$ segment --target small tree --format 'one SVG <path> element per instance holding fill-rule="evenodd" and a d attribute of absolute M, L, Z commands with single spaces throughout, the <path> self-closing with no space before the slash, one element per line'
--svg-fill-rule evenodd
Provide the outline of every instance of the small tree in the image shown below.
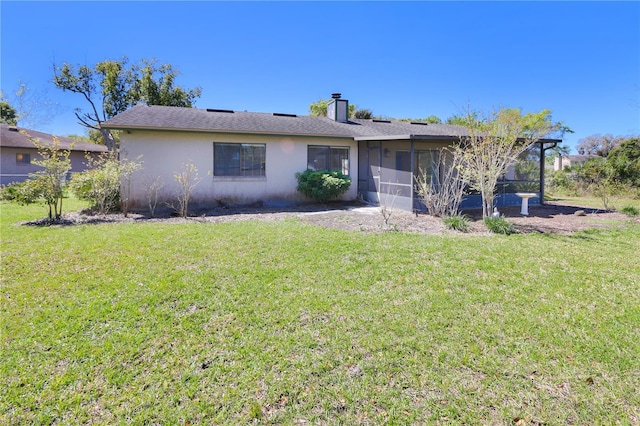
<path fill-rule="evenodd" d="M 604 209 L 608 211 L 610 198 L 616 188 L 616 182 L 614 170 L 605 158 L 592 158 L 585 162 L 578 172 L 579 177 L 586 186 L 587 190 L 601 199 Z"/>
<path fill-rule="evenodd" d="M 41 200 L 45 202 L 49 208 L 49 212 L 48 216 L 50 220 L 59 220 L 62 214 L 62 205 L 66 175 L 71 170 L 70 149 L 61 149 L 58 139 L 55 136 L 51 145 L 40 144 L 39 140 L 34 138 L 30 138 L 32 142 L 37 148 L 41 159 L 34 159 L 32 163 L 41 167 L 43 169 L 29 175 L 27 181 L 22 185 L 16 198 L 17 201 L 23 204 L 30 204 Z M 27 132 L 22 133 L 28 136 Z"/>
<path fill-rule="evenodd" d="M 397 198 L 400 194 L 400 189 L 392 192 L 391 189 L 392 185 L 391 182 L 380 182 L 379 189 L 377 193 L 380 209 L 383 221 L 383 226 L 384 230 L 395 230 L 396 228 L 390 221 L 392 216 L 394 212 L 394 206 Z M 386 194 L 381 191 L 383 185 L 386 185 L 387 189 Z"/>
<path fill-rule="evenodd" d="M 464 175 L 460 173 L 460 168 L 462 164 L 462 156 L 460 151 L 443 148 L 432 164 L 432 168 L 439 176 L 433 176 L 425 170 L 420 169 L 418 174 L 415 178 L 418 195 L 428 209 L 429 214 L 439 217 L 448 216 L 455 216 L 459 211 L 467 182 Z"/>
<path fill-rule="evenodd" d="M 185 164 L 182 164 L 181 169 L 173 174 L 174 180 L 178 183 L 179 187 L 178 193 L 176 195 L 177 205 L 171 204 L 170 206 L 176 210 L 181 217 L 188 217 L 188 206 L 195 188 L 201 180 L 198 174 L 198 169 L 191 161 Z"/>
<path fill-rule="evenodd" d="M 151 217 L 155 217 L 155 211 L 159 200 L 159 196 L 161 189 L 165 186 L 160 176 L 156 176 L 155 178 L 151 179 L 147 179 L 145 182 L 145 191 L 147 202 L 149 209 Z"/>
<path fill-rule="evenodd" d="M 519 109 L 503 109 L 479 120 L 479 114 L 470 111 L 462 120 L 458 116 L 458 121 L 467 127 L 468 135 L 460 137 L 459 144 L 454 148 L 462 159 L 459 169 L 463 176 L 470 184 L 471 188 L 476 190 L 481 194 L 482 200 L 483 217 L 488 217 L 493 209 L 495 194 L 495 190 L 499 178 L 506 173 L 508 166 L 515 163 L 520 155 L 528 149 L 538 140 L 554 131 L 572 131 L 561 123 L 552 123 L 551 118 L 551 113 L 548 109 L 537 113 L 530 113 L 523 115 Z"/>

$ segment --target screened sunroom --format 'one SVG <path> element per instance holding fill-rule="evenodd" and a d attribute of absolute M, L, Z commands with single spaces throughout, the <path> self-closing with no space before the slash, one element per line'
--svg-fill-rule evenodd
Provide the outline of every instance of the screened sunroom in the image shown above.
<path fill-rule="evenodd" d="M 365 200 L 408 211 L 426 211 L 425 207 L 417 193 L 416 180 L 418 176 L 438 186 L 445 175 L 443 168 L 447 166 L 447 158 L 439 158 L 443 153 L 442 149 L 458 140 L 453 137 L 428 137 L 412 135 L 405 138 L 358 140 L 359 165 L 358 192 Z M 509 167 L 506 173 L 500 178 L 496 190 L 495 206 L 520 206 L 521 198 L 516 194 L 525 192 L 535 194 L 530 204 L 540 204 L 544 196 L 544 151 L 556 145 L 556 140 L 547 140 L 536 143 L 521 155 L 516 163 Z M 467 190 L 460 208 L 478 208 L 482 207 L 480 194 Z"/>

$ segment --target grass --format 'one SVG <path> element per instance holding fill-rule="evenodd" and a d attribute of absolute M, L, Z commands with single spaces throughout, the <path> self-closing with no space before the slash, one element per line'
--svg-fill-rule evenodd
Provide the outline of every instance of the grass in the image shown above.
<path fill-rule="evenodd" d="M 530 234 L 479 236 L 431 236 L 396 233 L 369 234 L 322 229 L 293 220 L 277 222 L 104 224 L 67 227 L 20 227 L 14 222 L 42 217 L 41 208 L 2 204 L 2 359 L 0 363 L 0 424 L 98 423 L 169 424 L 448 424 L 512 424 L 516 422 L 556 424 L 638 424 L 640 420 L 640 298 L 639 279 L 640 225 L 583 232 L 568 237 Z"/>
<path fill-rule="evenodd" d="M 442 218 L 442 219 L 447 229 L 456 230 L 462 232 L 468 232 L 470 229 L 471 220 L 466 216 L 462 214 L 456 214 L 458 215 L 446 216 Z"/>
<path fill-rule="evenodd" d="M 628 205 L 619 210 L 621 211 L 620 212 L 627 215 L 628 216 L 632 217 L 639 216 L 640 214 L 640 209 L 636 207 L 631 205 Z"/>
<path fill-rule="evenodd" d="M 512 223 L 503 217 L 487 217 L 483 219 L 485 225 L 489 231 L 494 233 L 508 235 L 514 233 L 515 229 Z"/>
<path fill-rule="evenodd" d="M 604 208 L 601 198 L 593 196 L 579 196 L 557 195 L 552 194 L 550 197 L 552 202 L 568 205 L 600 209 Z M 620 197 L 612 196 L 608 203 L 610 209 L 620 210 L 625 207 L 630 206 L 640 208 L 640 198 Z"/>

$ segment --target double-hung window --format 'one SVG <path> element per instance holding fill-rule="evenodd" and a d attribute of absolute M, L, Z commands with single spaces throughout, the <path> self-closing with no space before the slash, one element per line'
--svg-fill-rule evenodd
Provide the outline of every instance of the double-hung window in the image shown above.
<path fill-rule="evenodd" d="M 214 176 L 251 177 L 265 177 L 266 144 L 219 143 L 214 143 Z"/>
<path fill-rule="evenodd" d="M 319 171 L 323 170 L 338 171 L 345 175 L 349 175 L 349 147 L 336 147 L 330 146 L 308 145 L 308 169 Z"/>

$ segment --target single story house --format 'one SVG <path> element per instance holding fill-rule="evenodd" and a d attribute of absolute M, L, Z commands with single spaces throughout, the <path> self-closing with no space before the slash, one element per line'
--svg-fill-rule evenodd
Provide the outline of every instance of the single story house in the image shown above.
<path fill-rule="evenodd" d="M 40 159 L 38 149 L 32 140 L 36 140 L 40 144 L 47 146 L 52 146 L 54 139 L 53 135 L 33 130 L 19 128 L 12 125 L 0 123 L 0 184 L 4 185 L 14 182 L 21 182 L 27 179 L 28 175 L 42 169 L 31 161 L 35 159 Z M 69 173 L 80 172 L 86 170 L 86 153 L 96 155 L 107 151 L 106 146 L 71 139 L 66 137 L 57 137 L 60 148 L 70 150 L 71 169 Z"/>
<path fill-rule="evenodd" d="M 377 203 L 382 196 L 393 200 L 393 207 L 407 210 L 424 209 L 414 189 L 414 177 L 422 169 L 435 178 L 441 173 L 433 168 L 440 149 L 451 144 L 468 133 L 464 127 L 441 124 L 370 119 L 348 119 L 348 101 L 335 93 L 328 106 L 327 117 L 305 116 L 281 113 L 259 113 L 217 109 L 204 109 L 138 105 L 104 122 L 102 127 L 119 131 L 121 158 L 140 159 L 143 167 L 133 175 L 129 185 L 130 208 L 146 209 L 148 191 L 152 181 L 163 183 L 161 198 L 169 201 L 179 190 L 173 175 L 188 163 L 196 165 L 200 180 L 193 192 L 193 205 L 238 204 L 257 202 L 283 204 L 304 201 L 303 196 L 297 192 L 295 173 L 308 169 L 336 169 L 351 177 L 353 183 L 343 199 L 361 198 Z M 500 184 L 496 201 L 498 205 L 517 205 L 521 200 L 514 194 L 519 191 L 536 192 L 542 201 L 543 193 L 544 150 L 556 145 L 558 140 L 539 142 L 523 161 L 524 167 L 514 166 Z M 462 207 L 481 206 L 479 195 L 469 194 Z"/>
<path fill-rule="evenodd" d="M 598 155 L 559 155 L 554 159 L 554 164 L 553 171 L 565 170 L 564 169 L 578 166 L 582 166 L 588 160 L 594 158 L 598 158 Z"/>

